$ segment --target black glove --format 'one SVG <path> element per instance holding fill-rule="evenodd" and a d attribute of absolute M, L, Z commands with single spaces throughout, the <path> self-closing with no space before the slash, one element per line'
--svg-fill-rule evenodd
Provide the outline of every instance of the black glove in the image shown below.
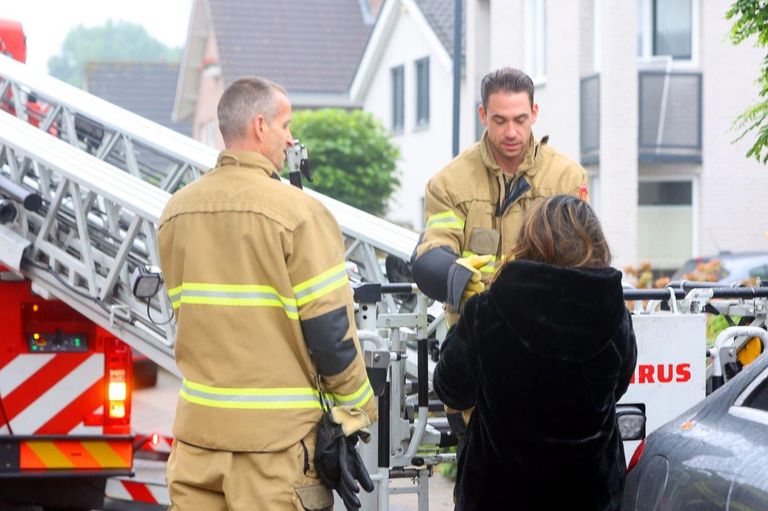
<path fill-rule="evenodd" d="M 347 511 L 357 511 L 362 506 L 357 495 L 361 486 L 367 492 L 373 491 L 374 485 L 355 446 L 358 440 L 359 434 L 355 432 L 349 436 L 345 436 L 340 425 L 334 422 L 328 413 L 324 413 L 321 421 L 318 425 L 317 441 L 315 448 L 315 468 L 318 475 L 325 485 L 337 492 L 342 499 Z"/>

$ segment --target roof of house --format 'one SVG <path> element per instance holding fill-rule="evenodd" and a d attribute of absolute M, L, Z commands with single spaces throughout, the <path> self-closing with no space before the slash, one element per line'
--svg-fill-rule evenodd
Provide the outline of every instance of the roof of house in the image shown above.
<path fill-rule="evenodd" d="M 291 93 L 299 92 L 320 93 L 346 93 L 354 76 L 372 28 L 372 24 L 366 6 L 358 0 L 282 0 L 278 2 L 270 0 L 208 0 L 213 27 L 216 39 L 224 82 L 228 83 L 241 76 L 258 75 L 280 83 Z"/>
<path fill-rule="evenodd" d="M 453 35 L 455 2 L 448 0 L 384 0 L 371 36 L 367 44 L 350 89 L 351 101 L 359 103 L 369 89 L 371 82 L 385 50 L 389 45 L 394 33 L 395 27 L 404 12 L 413 12 L 417 27 L 426 37 L 437 58 L 445 67 L 450 68 L 453 56 Z M 465 54 L 466 14 L 466 2 L 462 2 L 462 58 Z"/>
<path fill-rule="evenodd" d="M 446 50 L 451 56 L 453 55 L 454 27 L 454 13 L 455 5 L 453 1 L 445 0 L 414 0 L 432 29 Z M 466 29 L 466 2 L 462 2 L 462 54 L 464 54 L 465 49 Z"/>
<path fill-rule="evenodd" d="M 143 117 L 188 136 L 192 136 L 192 125 L 188 122 L 172 122 L 171 115 L 179 67 L 178 63 L 154 62 L 90 62 L 86 69 L 86 85 L 89 92 L 103 99 Z"/>

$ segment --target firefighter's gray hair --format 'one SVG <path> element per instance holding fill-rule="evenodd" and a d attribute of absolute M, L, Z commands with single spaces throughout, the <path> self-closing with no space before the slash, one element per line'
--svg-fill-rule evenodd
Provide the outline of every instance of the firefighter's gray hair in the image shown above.
<path fill-rule="evenodd" d="M 217 111 L 219 122 L 219 128 L 225 143 L 242 138 L 247 134 L 247 126 L 259 115 L 263 115 L 267 122 L 271 122 L 276 115 L 277 105 L 276 91 L 288 96 L 286 90 L 278 84 L 269 80 L 258 77 L 245 77 L 237 80 L 227 87 L 218 104 Z"/>

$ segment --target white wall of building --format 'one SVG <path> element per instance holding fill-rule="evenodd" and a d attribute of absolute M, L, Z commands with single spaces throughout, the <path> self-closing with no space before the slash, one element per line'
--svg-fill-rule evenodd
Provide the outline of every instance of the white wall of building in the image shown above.
<path fill-rule="evenodd" d="M 699 225 L 700 253 L 706 255 L 722 250 L 740 251 L 755 250 L 768 251 L 768 239 L 764 236 L 768 226 L 768 167 L 744 156 L 755 139 L 754 135 L 748 135 L 740 142 L 732 144 L 738 133 L 730 129 L 736 116 L 758 100 L 758 90 L 755 82 L 765 50 L 752 47 L 753 40 L 734 47 L 727 38 L 731 23 L 724 16 L 732 2 L 728 0 L 702 0 L 700 4 L 702 21 L 701 60 L 703 75 L 703 163 L 700 191 L 700 221 Z"/>
<path fill-rule="evenodd" d="M 572 0 L 548 0 L 546 21 L 547 25 L 547 70 L 545 80 L 538 83 L 535 98 L 540 107 L 539 118 L 534 128 L 537 136 L 549 135 L 551 145 L 567 156 L 578 161 L 580 148 L 579 130 L 580 116 L 580 94 L 578 85 L 581 77 L 580 62 L 581 49 L 579 37 L 568 37 L 564 34 L 580 34 L 580 2 Z"/>
<path fill-rule="evenodd" d="M 403 131 L 395 133 L 394 140 L 400 147 L 401 159 L 398 164 L 401 186 L 393 195 L 387 217 L 392 220 L 420 231 L 423 226 L 423 201 L 425 185 L 429 179 L 452 159 L 452 102 L 453 92 L 452 61 L 434 34 L 425 29 L 426 23 L 418 9 L 408 2 L 402 2 L 391 36 L 375 68 L 374 74 L 363 100 L 363 109 L 373 114 L 389 129 L 392 125 L 392 86 L 391 69 L 400 65 L 404 65 L 405 114 Z M 416 61 L 428 56 L 430 60 L 430 120 L 427 126 L 416 126 Z M 474 118 L 468 119 L 468 113 L 472 111 L 471 105 L 465 100 L 462 110 L 460 141 L 462 149 L 474 140 Z"/>
<path fill-rule="evenodd" d="M 602 43 L 597 51 L 600 59 L 600 126 L 599 179 L 600 211 L 603 228 L 614 256 L 614 264 L 618 269 L 635 262 L 637 251 L 637 235 L 638 125 L 637 74 L 636 13 L 635 9 L 627 9 L 623 3 L 610 0 L 597 0 L 596 4 L 601 22 L 595 28 L 599 33 Z"/>
<path fill-rule="evenodd" d="M 750 42 L 734 47 L 727 38 L 730 23 L 724 16 L 731 0 L 693 0 L 693 61 L 675 62 L 674 69 L 703 73 L 702 163 L 638 163 L 638 17 L 643 10 L 610 0 L 547 0 L 547 69 L 545 78 L 537 81 L 536 98 L 541 113 L 534 131 L 537 136 L 550 134 L 552 145 L 577 161 L 580 157 L 580 78 L 596 72 L 600 73 L 601 96 L 600 165 L 589 167 L 594 175 L 592 195 L 615 255 L 615 267 L 638 263 L 638 255 L 649 251 L 638 245 L 638 187 L 640 182 L 689 181 L 692 189 L 691 256 L 711 254 L 720 251 L 768 250 L 768 206 L 768 167 L 744 156 L 755 137 L 733 144 L 736 133 L 730 129 L 736 116 L 759 99 L 755 80 L 765 51 L 753 48 Z M 414 60 L 434 50 L 417 29 L 410 13 L 403 12 L 364 106 L 391 125 L 390 67 L 406 63 L 406 128 L 397 140 L 403 149 L 403 186 L 389 217 L 396 219 L 418 218 L 412 205 L 420 203 L 424 183 L 450 159 L 450 118 L 451 70 L 437 59 L 431 61 L 432 98 L 430 130 L 414 131 Z M 463 86 L 462 148 L 474 137 L 474 103 L 480 100 L 480 79 L 489 71 L 506 65 L 525 69 L 529 62 L 531 0 L 512 2 L 505 0 L 467 0 L 467 56 L 465 75 L 472 78 Z M 653 237 L 651 242 L 663 243 L 663 236 Z"/>

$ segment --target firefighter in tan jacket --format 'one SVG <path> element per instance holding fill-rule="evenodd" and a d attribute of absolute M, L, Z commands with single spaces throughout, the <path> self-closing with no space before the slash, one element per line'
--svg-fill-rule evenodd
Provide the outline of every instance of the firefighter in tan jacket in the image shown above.
<path fill-rule="evenodd" d="M 481 83 L 482 105 L 478 108 L 481 120 L 486 129 L 480 141 L 462 153 L 429 181 L 425 194 L 426 225 L 414 254 L 413 275 L 418 286 L 428 296 L 447 303 L 446 312 L 449 325 L 456 321 L 459 308 L 469 296 L 481 292 L 490 281 L 503 256 L 515 243 L 524 213 L 532 202 L 541 197 L 565 193 L 587 198 L 586 173 L 580 165 L 562 155 L 547 144 L 548 136 L 538 141 L 531 134 L 538 113 L 538 105 L 533 102 L 534 83 L 527 75 L 516 69 L 503 68 L 487 75 Z"/>
<path fill-rule="evenodd" d="M 290 129 L 291 107 L 284 88 L 266 80 L 252 78 L 237 80 L 227 88 L 218 106 L 220 127 L 227 149 L 220 154 L 215 168 L 173 195 L 163 213 L 158 231 L 161 265 L 178 325 L 175 354 L 183 378 L 173 430 L 175 440 L 168 466 L 168 481 L 173 510 L 283 510 L 326 509 L 333 505 L 332 492 L 317 479 L 313 462 L 316 427 L 322 413 L 317 376 L 328 399 L 363 418 L 352 429 L 368 425 L 378 417 L 353 320 L 353 303 L 344 263 L 344 248 L 338 224 L 323 204 L 277 178 L 277 169 L 283 168 L 285 149 L 292 144 Z"/>

